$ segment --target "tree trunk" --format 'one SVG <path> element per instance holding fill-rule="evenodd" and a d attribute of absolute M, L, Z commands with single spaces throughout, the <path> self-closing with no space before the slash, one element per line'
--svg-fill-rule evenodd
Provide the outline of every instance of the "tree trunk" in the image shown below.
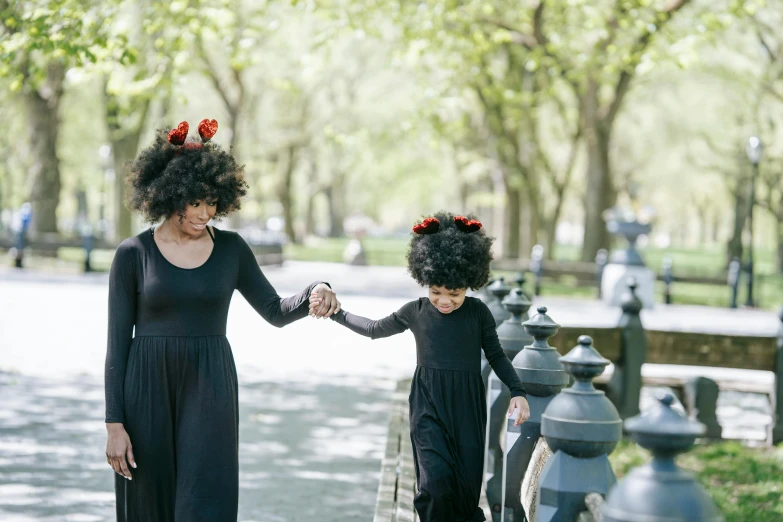
<path fill-rule="evenodd" d="M 556 218 L 553 216 L 545 221 L 544 226 L 544 232 L 543 245 L 545 249 L 544 252 L 545 259 L 550 261 L 554 259 L 554 250 L 556 243 L 556 234 L 557 222 Z"/>
<path fill-rule="evenodd" d="M 497 231 L 494 235 L 499 238 L 496 247 L 497 257 L 508 257 L 507 252 L 507 248 L 508 238 L 502 234 L 508 234 L 508 205 L 501 202 L 510 198 L 507 188 L 504 174 L 500 168 L 496 165 L 491 168 L 489 181 L 491 185 L 487 188 L 492 192 L 493 198 L 493 202 L 490 208 L 492 217 L 491 221 L 492 225 L 491 229 Z"/>
<path fill-rule="evenodd" d="M 603 123 L 593 114 L 587 111 L 585 115 L 585 141 L 587 145 L 587 187 L 585 191 L 585 226 L 581 260 L 587 262 L 595 260 L 595 256 L 601 248 L 610 248 L 611 240 L 603 216 L 604 211 L 614 205 L 616 196 L 613 184 L 609 161 L 609 131 L 603 127 Z"/>
<path fill-rule="evenodd" d="M 731 237 L 727 243 L 725 266 L 729 264 L 733 258 L 742 259 L 743 255 L 743 249 L 742 234 L 746 220 L 747 210 L 746 199 L 742 189 L 743 184 L 738 184 L 736 188 L 731 192 L 734 199 L 734 210 L 732 232 Z"/>
<path fill-rule="evenodd" d="M 777 238 L 776 272 L 783 275 L 783 201 L 780 201 L 778 206 L 777 213 L 776 234 Z"/>
<path fill-rule="evenodd" d="M 138 153 L 141 136 L 150 106 L 150 99 L 142 94 L 131 101 L 131 114 L 138 116 L 128 118 L 121 114 L 120 102 L 111 94 L 105 90 L 106 123 L 112 148 L 113 164 L 115 172 L 114 189 L 114 222 L 115 238 L 120 241 L 133 235 L 131 214 L 126 204 L 126 181 L 128 173 L 127 163 L 132 161 Z"/>
<path fill-rule="evenodd" d="M 306 237 L 315 235 L 316 232 L 315 227 L 315 220 L 314 211 L 315 199 L 318 193 L 313 193 L 309 195 L 306 209 L 305 218 L 305 229 L 304 233 Z"/>
<path fill-rule="evenodd" d="M 241 131 L 239 127 L 241 123 L 241 108 L 244 102 L 243 95 L 244 91 L 240 89 L 240 96 L 235 106 L 229 108 L 229 118 L 228 125 L 232 132 L 229 147 L 232 154 L 238 163 L 242 164 L 240 157 L 240 150 L 238 137 Z M 241 222 L 239 212 L 235 212 L 226 218 L 230 227 L 234 229 L 240 228 Z"/>
<path fill-rule="evenodd" d="M 344 193 L 345 193 L 344 181 L 345 176 L 339 169 L 334 174 L 332 183 L 326 192 L 328 201 L 330 223 L 329 238 L 336 238 L 345 236 L 344 226 L 344 222 L 346 214 Z"/>
<path fill-rule="evenodd" d="M 33 210 L 32 219 L 33 230 L 38 233 L 57 233 L 57 209 L 59 202 L 61 184 L 57 146 L 59 131 L 59 103 L 62 95 L 65 72 L 64 66 L 59 63 L 50 63 L 44 83 L 39 89 L 31 89 L 26 94 L 29 130 L 33 161 L 29 175 L 31 186 L 30 198 Z"/>
<path fill-rule="evenodd" d="M 295 145 L 289 145 L 285 150 L 285 157 L 282 176 L 279 187 L 278 193 L 281 204 L 283 207 L 283 215 L 285 223 L 285 231 L 288 238 L 292 243 L 298 243 L 294 227 L 292 186 L 293 184 L 293 174 L 295 170 L 295 159 L 297 148 Z"/>
<path fill-rule="evenodd" d="M 112 140 L 115 175 L 115 223 L 116 239 L 120 241 L 133 235 L 131 213 L 126 203 L 126 183 L 128 172 L 127 164 L 134 159 L 138 151 L 141 132 L 141 124 L 135 129 L 131 130 L 121 138 Z"/>
<path fill-rule="evenodd" d="M 540 196 L 539 190 L 537 184 L 528 184 L 528 188 L 525 192 L 526 197 L 524 199 L 526 209 L 526 244 L 524 244 L 524 252 L 530 252 L 535 245 L 539 244 L 541 221 L 539 200 Z"/>
<path fill-rule="evenodd" d="M 519 212 L 520 216 L 519 239 L 519 247 L 520 257 L 527 257 L 535 243 L 531 233 L 531 221 L 533 221 L 531 209 L 531 199 L 529 190 L 523 188 L 519 193 Z"/>
<path fill-rule="evenodd" d="M 507 207 L 506 218 L 507 219 L 505 248 L 503 254 L 504 258 L 514 259 L 519 258 L 520 254 L 521 207 L 520 204 L 521 195 L 519 189 L 506 183 L 506 203 Z"/>
<path fill-rule="evenodd" d="M 711 234 L 710 236 L 711 244 L 715 244 L 719 243 L 721 226 L 721 214 L 718 212 L 712 212 L 711 229 Z"/>
<path fill-rule="evenodd" d="M 698 234 L 697 239 L 699 248 L 707 244 L 709 235 L 708 230 L 709 212 L 705 205 L 696 205 L 695 209 L 698 221 Z"/>
<path fill-rule="evenodd" d="M 564 201 L 565 186 L 555 191 L 555 205 L 551 215 L 549 218 L 544 220 L 544 244 L 545 250 L 544 254 L 546 260 L 554 260 L 554 249 L 556 246 L 556 241 L 557 227 L 562 213 L 562 209 Z"/>
<path fill-rule="evenodd" d="M 469 196 L 472 192 L 470 184 L 465 181 L 460 177 L 459 186 L 460 201 L 461 209 L 466 213 L 468 213 L 468 200 Z"/>

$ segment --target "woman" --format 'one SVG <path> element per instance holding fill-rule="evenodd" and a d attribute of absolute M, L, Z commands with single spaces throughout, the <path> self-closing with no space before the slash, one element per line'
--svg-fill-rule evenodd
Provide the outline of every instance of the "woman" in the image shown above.
<path fill-rule="evenodd" d="M 339 310 L 339 303 L 327 283 L 314 282 L 297 295 L 281 299 L 260 270 L 253 253 L 240 235 L 206 225 L 211 219 L 236 211 L 247 189 L 242 170 L 231 154 L 208 142 L 217 129 L 217 121 L 202 120 L 198 128 L 202 141 L 187 141 L 188 125 L 184 122 L 170 132 L 160 131 L 153 145 L 141 152 L 130 168 L 131 206 L 149 221 L 163 223 L 119 244 L 110 272 L 108 345 L 105 370 L 107 459 L 114 471 L 118 519 L 123 522 L 234 522 L 237 518 L 238 480 L 238 411 L 236 367 L 225 335 L 228 310 L 233 291 L 237 289 L 266 321 L 280 328 L 309 314 L 309 296 L 314 290 L 328 298 L 312 315 L 328 317 Z"/>

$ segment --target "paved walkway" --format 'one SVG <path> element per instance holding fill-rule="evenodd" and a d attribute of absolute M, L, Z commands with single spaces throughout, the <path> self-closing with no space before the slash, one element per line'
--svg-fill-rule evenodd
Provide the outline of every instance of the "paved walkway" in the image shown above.
<path fill-rule="evenodd" d="M 411 333 L 376 341 L 368 341 L 329 321 L 306 319 L 281 330 L 267 325 L 238 294 L 230 308 L 228 330 L 240 376 L 240 521 L 366 521 L 373 510 L 391 396 L 396 380 L 410 376 L 415 365 L 415 351 Z M 105 463 L 102 376 L 105 351 L 107 287 L 105 274 L 79 275 L 48 275 L 0 269 L 0 519 L 4 522 L 51 521 L 91 522 L 113 519 L 112 472 Z M 268 277 L 283 295 L 297 291 L 314 279 L 325 279 L 336 287 L 345 308 L 372 317 L 383 317 L 422 292 L 399 268 L 351 268 L 332 264 L 287 263 L 283 269 L 266 269 Z M 718 417 L 734 434 L 755 438 L 769 421 L 769 404 L 762 396 L 722 394 Z M 588 315 L 608 322 L 611 311 L 596 303 L 541 298 L 540 302 L 550 307 L 552 316 L 562 324 L 578 324 Z M 771 332 L 778 322 L 772 313 L 717 311 L 737 319 L 751 318 Z M 660 307 L 675 319 L 674 308 Z M 726 315 L 718 315 L 717 323 L 726 323 Z"/>

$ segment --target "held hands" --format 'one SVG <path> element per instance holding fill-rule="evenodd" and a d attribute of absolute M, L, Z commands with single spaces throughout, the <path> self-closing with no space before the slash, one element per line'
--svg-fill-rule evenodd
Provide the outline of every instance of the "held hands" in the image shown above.
<path fill-rule="evenodd" d="M 328 285 L 321 283 L 314 288 L 310 296 L 309 315 L 318 318 L 327 318 L 340 311 L 340 303 L 337 299 L 335 293 Z"/>
<path fill-rule="evenodd" d="M 106 423 L 108 434 L 106 453 L 107 461 L 117 474 L 129 480 L 132 480 L 131 474 L 128 467 L 128 462 L 133 469 L 137 467 L 132 451 L 131 443 L 128 435 L 122 423 Z"/>
<path fill-rule="evenodd" d="M 530 412 L 529 405 L 527 401 L 524 397 L 513 397 L 511 399 L 509 408 L 508 413 L 510 417 L 513 413 L 516 408 L 517 410 L 517 416 L 515 421 L 514 426 L 518 426 L 528 420 L 530 416 Z"/>

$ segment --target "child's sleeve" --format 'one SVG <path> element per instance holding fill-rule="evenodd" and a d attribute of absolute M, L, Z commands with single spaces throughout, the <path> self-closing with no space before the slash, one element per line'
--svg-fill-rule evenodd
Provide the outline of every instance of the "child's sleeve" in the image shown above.
<path fill-rule="evenodd" d="M 386 317 L 379 320 L 373 320 L 347 312 L 342 309 L 337 313 L 331 316 L 330 319 L 348 328 L 354 332 L 372 339 L 377 339 L 387 337 L 401 333 L 408 329 L 414 317 L 418 302 L 414 301 L 406 304 L 396 312 Z"/>
<path fill-rule="evenodd" d="M 482 348 L 491 367 L 500 380 L 510 389 L 511 397 L 526 396 L 526 392 L 510 361 L 503 350 L 499 341 L 496 328 L 496 322 L 487 306 L 479 301 L 479 316 L 481 324 L 482 338 Z"/>

